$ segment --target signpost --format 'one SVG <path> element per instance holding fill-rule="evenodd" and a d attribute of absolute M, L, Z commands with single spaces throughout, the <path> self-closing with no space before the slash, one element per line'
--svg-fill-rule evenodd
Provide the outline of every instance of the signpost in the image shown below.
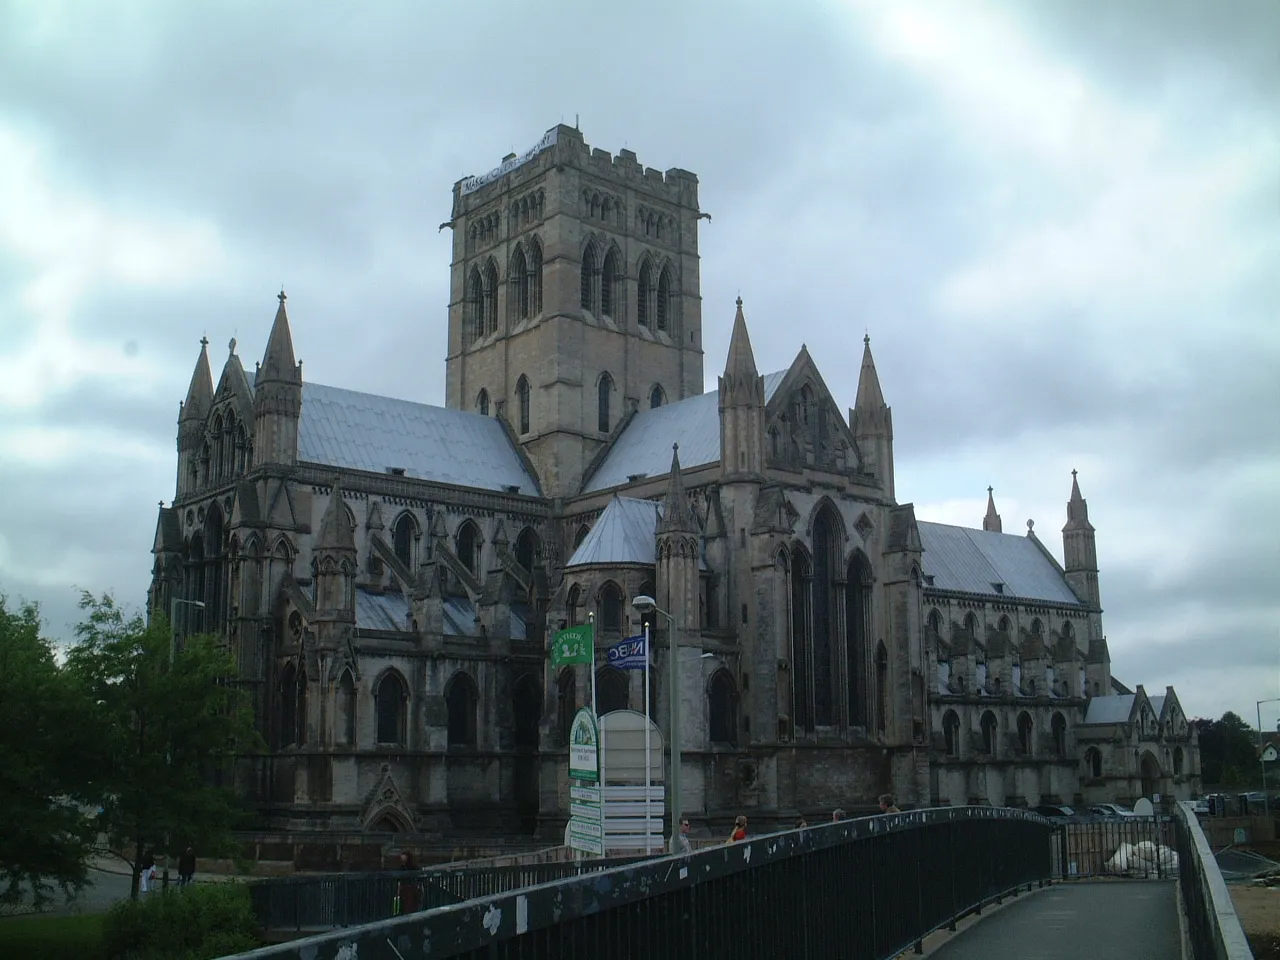
<path fill-rule="evenodd" d="M 570 788 L 570 818 L 566 835 L 568 846 L 578 851 L 597 856 L 604 856 L 604 835 L 600 785 L 602 778 L 601 741 L 595 706 L 596 698 L 594 668 L 594 622 L 559 631 L 553 639 L 551 653 L 552 663 L 557 669 L 565 665 L 584 664 L 592 671 L 591 705 L 579 708 L 575 714 L 569 730 L 569 775 L 572 781 Z"/>

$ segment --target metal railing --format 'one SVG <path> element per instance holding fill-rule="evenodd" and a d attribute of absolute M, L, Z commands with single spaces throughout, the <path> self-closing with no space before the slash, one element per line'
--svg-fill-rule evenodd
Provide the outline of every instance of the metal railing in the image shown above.
<path fill-rule="evenodd" d="M 1055 879 L 1087 879 L 1105 876 L 1141 879 L 1168 879 L 1178 875 L 1174 821 L 1170 816 L 1132 817 L 1092 817 L 1056 824 L 1053 847 L 1053 875 Z"/>
<path fill-rule="evenodd" d="M 880 960 L 921 945 L 924 937 L 993 902 L 1051 880 L 1051 824 L 1027 810 L 958 806 L 838 822 L 726 844 L 687 856 L 657 858 L 241 954 L 245 960 L 341 960 L 395 960 L 411 956 L 482 958 L 697 957 L 708 960 L 795 957 L 810 960 Z"/>
<path fill-rule="evenodd" d="M 1192 955 L 1197 960 L 1252 960 L 1253 956 L 1218 865 L 1190 803 L 1182 802 L 1175 809 L 1173 820 L 1176 846 L 1181 866 L 1180 890 Z"/>
<path fill-rule="evenodd" d="M 395 916 L 396 901 L 405 885 L 414 888 L 419 910 L 426 910 L 635 862 L 637 857 L 613 860 L 559 861 L 502 865 L 485 864 L 406 871 L 357 872 L 264 879 L 249 883 L 251 905 L 262 929 L 269 931 L 315 932 L 376 922 Z"/>

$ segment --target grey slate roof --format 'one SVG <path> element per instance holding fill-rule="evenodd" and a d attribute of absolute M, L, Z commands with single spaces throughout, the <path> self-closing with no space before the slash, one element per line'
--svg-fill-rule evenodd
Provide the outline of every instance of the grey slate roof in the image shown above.
<path fill-rule="evenodd" d="M 356 588 L 356 625 L 358 629 L 397 632 L 407 632 L 410 628 L 410 605 L 405 595 L 393 592 L 379 594 Z M 449 597 L 443 600 L 444 632 L 446 636 L 478 637 L 480 633 L 474 606 L 467 598 Z M 520 640 L 526 639 L 526 621 L 530 613 L 527 607 L 517 604 L 512 606 L 510 622 L 511 639 Z"/>
<path fill-rule="evenodd" d="M 1055 566 L 1029 537 L 992 532 L 930 522 L 919 522 L 918 527 L 923 548 L 923 572 L 932 579 L 930 585 L 933 589 L 1008 598 L 1037 600 L 1079 607 L 1080 602 Z M 1003 584 L 1003 591 L 996 590 L 995 583 Z"/>
<path fill-rule="evenodd" d="M 522 494 L 539 494 L 537 480 L 528 472 L 498 420 L 468 412 L 373 395 L 312 383 L 303 383 L 297 459 L 317 464 L 384 474 L 391 467 L 403 468 L 406 476 L 463 486 L 497 491 L 516 485 Z"/>
<path fill-rule="evenodd" d="M 591 565 L 632 565 L 655 566 L 657 525 L 663 513 L 663 502 L 614 496 L 568 562 L 566 569 Z M 707 570 L 705 556 L 699 556 L 699 570 Z"/>
<path fill-rule="evenodd" d="M 1089 700 L 1083 724 L 1104 724 L 1123 723 L 1128 721 L 1136 694 L 1096 697 Z"/>
<path fill-rule="evenodd" d="M 1162 716 L 1166 695 L 1160 695 L 1158 696 L 1149 696 L 1148 701 L 1158 720 Z"/>
<path fill-rule="evenodd" d="M 670 472 L 673 443 L 678 443 L 682 470 L 720 461 L 720 420 L 718 408 L 718 392 L 709 392 L 659 407 L 638 412 L 616 440 L 603 461 L 584 487 L 584 492 L 595 492 L 628 483 L 628 477 L 640 474 L 650 477 L 663 476 Z M 773 396 L 786 374 L 786 370 L 764 375 L 766 403 Z"/>

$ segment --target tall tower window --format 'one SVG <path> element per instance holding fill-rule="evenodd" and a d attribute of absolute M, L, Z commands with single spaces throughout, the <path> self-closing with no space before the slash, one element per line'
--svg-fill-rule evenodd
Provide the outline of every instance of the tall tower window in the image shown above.
<path fill-rule="evenodd" d="M 638 277 L 637 292 L 637 320 L 640 326 L 648 327 L 652 324 L 651 311 L 651 297 L 652 273 L 649 261 L 646 259 L 640 266 Z"/>
<path fill-rule="evenodd" d="M 670 267 L 664 266 L 660 274 L 657 287 L 656 310 L 656 327 L 659 331 L 668 332 L 669 328 L 670 299 L 671 293 Z"/>
<path fill-rule="evenodd" d="M 468 278 L 466 300 L 466 320 L 464 334 L 465 339 L 470 342 L 480 339 L 484 334 L 483 321 L 483 285 L 479 270 L 473 266 Z"/>
<path fill-rule="evenodd" d="M 512 258 L 508 273 L 508 282 L 509 312 L 512 318 L 516 320 L 530 317 L 530 275 L 523 246 L 518 244 Z"/>
<path fill-rule="evenodd" d="M 483 312 L 484 318 L 483 335 L 489 335 L 495 333 L 497 329 L 497 292 L 498 280 L 497 267 L 491 258 L 485 266 L 483 281 Z"/>
<path fill-rule="evenodd" d="M 595 251 L 593 245 L 588 244 L 583 252 L 581 271 L 580 300 L 582 309 L 590 311 L 594 308 L 593 286 L 596 269 Z"/>
<path fill-rule="evenodd" d="M 529 312 L 531 316 L 538 316 L 542 311 L 542 252 L 539 240 L 535 237 L 530 239 L 527 254 L 527 267 L 529 282 Z"/>
<path fill-rule="evenodd" d="M 478 412 L 484 416 L 489 416 L 489 411 L 490 399 L 486 389 L 481 389 L 477 398 L 476 407 Z"/>
<path fill-rule="evenodd" d="M 611 397 L 613 390 L 613 381 L 608 373 L 603 373 L 598 384 L 598 428 L 600 432 L 606 433 L 610 431 L 611 411 Z"/>
<path fill-rule="evenodd" d="M 611 247 L 605 257 L 603 265 L 601 281 L 601 314 L 615 319 L 621 312 L 619 291 L 621 279 L 621 272 L 619 266 L 620 257 L 616 247 Z"/>
<path fill-rule="evenodd" d="M 530 432 L 530 414 L 531 398 L 530 385 L 526 376 L 522 375 L 518 381 L 516 389 L 519 412 L 519 431 L 522 435 Z"/>

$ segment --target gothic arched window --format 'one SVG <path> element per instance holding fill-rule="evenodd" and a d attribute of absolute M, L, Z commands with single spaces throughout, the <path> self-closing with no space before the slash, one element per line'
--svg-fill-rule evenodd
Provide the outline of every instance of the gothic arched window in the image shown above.
<path fill-rule="evenodd" d="M 998 741 L 997 736 L 998 723 L 993 711 L 985 711 L 981 718 L 980 725 L 984 753 L 994 756 L 997 752 Z"/>
<path fill-rule="evenodd" d="M 880 643 L 877 649 L 875 661 L 876 681 L 876 730 L 882 734 L 887 731 L 888 708 L 888 662 L 887 651 L 884 644 Z"/>
<path fill-rule="evenodd" d="M 638 275 L 637 292 L 637 321 L 640 326 L 648 327 L 652 324 L 651 311 L 652 298 L 650 289 L 652 285 L 652 273 L 649 261 L 645 259 L 640 266 Z"/>
<path fill-rule="evenodd" d="M 400 515 L 392 528 L 393 553 L 408 570 L 413 571 L 413 555 L 416 536 L 416 526 L 411 515 L 407 512 Z"/>
<path fill-rule="evenodd" d="M 955 711 L 949 709 L 943 716 L 943 729 L 946 755 L 952 757 L 958 757 L 960 752 L 960 725 L 959 718 Z"/>
<path fill-rule="evenodd" d="M 809 598 L 809 584 L 812 567 L 808 557 L 801 545 L 797 544 L 793 549 L 791 559 L 790 597 L 791 625 L 791 653 L 794 714 L 795 729 L 812 731 L 814 726 L 812 706 L 813 686 L 813 646 L 810 626 L 812 619 Z"/>
<path fill-rule="evenodd" d="M 1085 764 L 1088 776 L 1094 779 L 1098 779 L 1102 777 L 1102 759 L 1101 752 L 1095 747 L 1091 747 L 1085 751 Z"/>
<path fill-rule="evenodd" d="M 484 318 L 483 335 L 489 335 L 497 332 L 497 298 L 498 276 L 497 266 L 491 258 L 485 266 L 483 277 Z"/>
<path fill-rule="evenodd" d="M 379 745 L 405 745 L 407 688 L 402 679 L 395 672 L 388 672 L 380 681 L 375 691 L 376 741 Z"/>
<path fill-rule="evenodd" d="M 464 345 L 479 339 L 484 336 L 484 288 L 479 269 L 473 266 L 468 277 L 466 292 L 466 301 L 464 331 Z"/>
<path fill-rule="evenodd" d="M 278 690 L 279 714 L 279 742 L 282 747 L 296 744 L 298 740 L 298 690 L 299 682 L 293 664 L 287 664 L 281 673 Z"/>
<path fill-rule="evenodd" d="M 600 716 L 616 711 L 629 709 L 629 681 L 626 673 L 614 667 L 607 666 L 600 669 L 597 674 L 597 709 Z"/>
<path fill-rule="evenodd" d="M 812 665 L 811 669 L 815 725 L 830 726 L 837 722 L 836 697 L 837 659 L 840 642 L 853 634 L 840 637 L 837 608 L 838 592 L 836 582 L 841 572 L 842 533 L 838 518 L 829 504 L 822 504 L 813 523 L 813 576 L 811 594 Z M 869 719 L 865 711 L 865 689 L 852 690 L 856 695 L 861 713 L 857 718 L 865 724 Z"/>
<path fill-rule="evenodd" d="M 577 709 L 576 675 L 573 667 L 566 667 L 561 670 L 557 680 L 557 726 L 556 730 L 558 741 L 561 745 L 567 745 L 572 721 Z"/>
<path fill-rule="evenodd" d="M 597 625 L 602 632 L 613 634 L 622 634 L 622 593 L 618 586 L 610 581 L 602 586 L 598 595 L 598 618 Z"/>
<path fill-rule="evenodd" d="M 665 396 L 661 385 L 654 385 L 651 390 L 649 399 L 650 405 L 650 409 L 655 409 L 663 405 L 665 400 Z"/>
<path fill-rule="evenodd" d="M 611 425 L 611 398 L 613 390 L 613 381 L 608 373 L 603 373 L 600 378 L 598 384 L 598 430 L 603 433 L 608 433 Z"/>
<path fill-rule="evenodd" d="M 1017 720 L 1019 749 L 1022 754 L 1030 756 L 1033 751 L 1033 721 L 1028 713 L 1022 711 Z"/>
<path fill-rule="evenodd" d="M 515 546 L 515 559 L 517 564 L 528 572 L 532 573 L 537 557 L 539 548 L 538 537 L 534 530 L 529 527 L 524 527 L 518 535 Z"/>
<path fill-rule="evenodd" d="M 344 670 L 337 687 L 335 728 L 335 739 L 339 746 L 354 746 L 356 738 L 356 694 L 354 682 L 350 670 Z"/>
<path fill-rule="evenodd" d="M 476 403 L 477 412 L 484 416 L 489 416 L 490 400 L 489 395 L 486 389 L 481 389 L 478 395 Z"/>
<path fill-rule="evenodd" d="M 845 603 L 845 645 L 847 678 L 847 698 L 849 722 L 855 725 L 869 725 L 871 718 L 869 702 L 871 691 L 867 687 L 868 660 L 873 629 L 873 572 L 869 561 L 861 550 L 856 550 L 846 570 Z M 877 684 L 879 679 L 877 666 Z"/>
<path fill-rule="evenodd" d="M 480 538 L 479 529 L 473 521 L 467 519 L 459 528 L 456 539 L 456 555 L 465 567 L 473 574 L 478 574 Z"/>
<path fill-rule="evenodd" d="M 509 266 L 508 279 L 509 314 L 514 321 L 530 317 L 530 277 L 523 245 L 517 245 Z"/>
<path fill-rule="evenodd" d="M 611 247 L 604 258 L 601 279 L 601 314 L 615 319 L 621 315 L 620 290 L 621 282 L 620 257 L 616 247 Z"/>
<path fill-rule="evenodd" d="M 517 748 L 537 748 L 539 741 L 539 726 L 541 717 L 542 701 L 539 683 L 529 674 L 524 674 L 515 683 L 512 693 L 513 741 Z"/>
<path fill-rule="evenodd" d="M 590 311 L 594 308 L 593 290 L 594 286 L 594 276 L 596 272 L 595 252 L 593 245 L 589 244 L 583 250 L 580 280 L 580 304 L 582 309 Z"/>
<path fill-rule="evenodd" d="M 575 583 L 568 592 L 566 603 L 566 609 L 569 626 L 576 626 L 580 624 L 581 620 L 581 588 Z"/>
<path fill-rule="evenodd" d="M 712 743 L 737 744 L 737 696 L 734 681 L 728 670 L 721 667 L 712 677 L 708 685 L 709 737 Z"/>
<path fill-rule="evenodd" d="M 531 239 L 528 246 L 527 259 L 529 298 L 529 316 L 538 316 L 542 311 L 542 290 L 543 286 L 542 271 L 542 249 L 536 237 Z"/>
<path fill-rule="evenodd" d="M 672 292 L 671 287 L 672 283 L 669 266 L 664 266 L 659 276 L 657 285 L 656 308 L 656 329 L 667 333 L 670 325 L 671 299 Z"/>
<path fill-rule="evenodd" d="M 447 714 L 447 741 L 449 746 L 475 746 L 477 737 L 476 713 L 478 696 L 474 682 L 465 672 L 459 672 L 454 675 L 446 686 L 445 695 Z"/>
<path fill-rule="evenodd" d="M 531 391 L 529 382 L 526 376 L 522 375 L 517 382 L 516 391 L 517 397 L 520 435 L 526 434 L 530 431 L 531 417 Z"/>
<path fill-rule="evenodd" d="M 1051 728 L 1055 751 L 1058 756 L 1066 757 L 1067 751 L 1067 724 L 1063 714 L 1055 712 L 1052 717 Z"/>

